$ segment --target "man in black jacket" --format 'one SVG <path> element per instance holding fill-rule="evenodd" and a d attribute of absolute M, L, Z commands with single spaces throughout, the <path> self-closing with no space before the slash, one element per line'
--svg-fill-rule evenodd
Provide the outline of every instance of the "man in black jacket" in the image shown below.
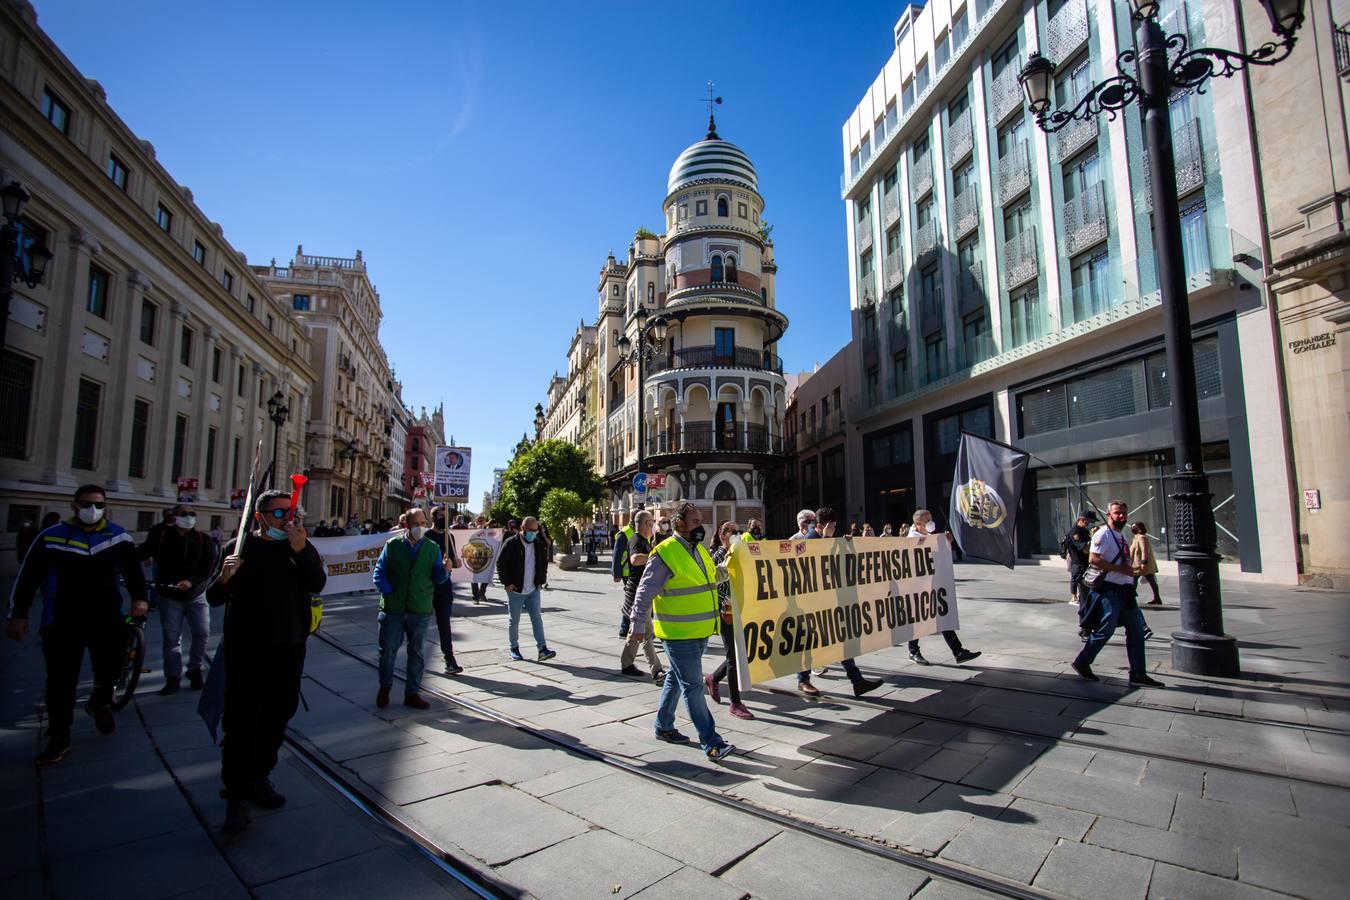
<path fill-rule="evenodd" d="M 1089 547 L 1092 537 L 1091 528 L 1098 522 L 1098 515 L 1092 510 L 1082 510 L 1074 525 L 1063 538 L 1062 549 L 1068 564 L 1070 579 L 1071 604 L 1086 606 L 1082 601 L 1086 599 L 1087 590 L 1083 584 L 1083 576 L 1089 564 Z"/>
<path fill-rule="evenodd" d="M 547 647 L 540 608 L 540 587 L 546 583 L 550 551 L 547 540 L 540 535 L 540 526 L 536 517 L 528 516 L 520 524 L 520 531 L 505 541 L 498 557 L 496 573 L 508 594 L 510 655 L 513 660 L 523 660 L 518 643 L 519 622 L 522 610 L 528 612 L 537 646 L 539 662 L 551 659 L 557 654 Z"/>
<path fill-rule="evenodd" d="M 221 833 L 228 836 L 241 832 L 250 822 L 249 802 L 264 808 L 279 808 L 286 799 L 273 788 L 267 777 L 275 766 L 287 724 L 297 708 L 310 622 L 311 598 L 321 592 L 327 580 L 321 557 L 289 510 L 289 495 L 282 491 L 266 491 L 256 500 L 257 531 L 247 534 L 240 554 L 225 557 L 220 576 L 206 593 L 211 606 L 226 605 L 224 645 L 226 673 L 223 727 L 222 777 L 228 813 Z"/>
<path fill-rule="evenodd" d="M 210 627 L 208 606 L 204 594 L 207 582 L 214 570 L 218 546 L 209 534 L 196 530 L 196 513 L 189 504 L 180 504 L 174 508 L 170 528 L 160 532 L 153 544 L 148 537 L 140 552 L 149 548 L 155 567 L 163 641 L 163 665 L 165 683 L 159 694 L 170 695 L 179 691 L 183 668 L 181 643 L 184 621 L 187 625 L 191 640 L 187 674 L 191 688 L 198 691 L 203 687 L 202 668 L 206 653 Z"/>
<path fill-rule="evenodd" d="M 94 672 L 94 687 L 85 709 L 94 719 L 98 732 L 107 735 L 116 729 L 110 704 L 126 641 L 119 578 L 132 598 L 130 615 L 141 618 L 146 613 L 145 584 L 131 535 L 106 518 L 106 491 L 96 484 L 78 487 L 71 505 L 74 516 L 40 532 L 22 563 L 11 598 L 7 631 L 10 638 L 21 642 L 27 635 L 29 610 L 36 590 L 41 586 L 44 600 L 40 632 L 46 667 L 46 698 L 50 740 L 36 761 L 39 765 L 57 763 L 68 753 L 75 700 L 84 656 L 87 649 Z"/>
<path fill-rule="evenodd" d="M 463 672 L 463 667 L 457 664 L 454 652 L 451 623 L 453 600 L 453 584 L 448 580 L 443 583 L 433 583 L 433 608 L 440 643 L 446 665 L 445 674 L 454 676 Z M 450 561 L 452 569 L 459 567 L 459 559 L 454 535 L 447 530 L 444 508 L 436 507 L 432 514 L 433 528 L 426 534 Z"/>

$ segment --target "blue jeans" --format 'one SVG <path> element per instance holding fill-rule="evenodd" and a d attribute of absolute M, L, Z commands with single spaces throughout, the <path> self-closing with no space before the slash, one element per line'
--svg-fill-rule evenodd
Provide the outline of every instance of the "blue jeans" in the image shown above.
<path fill-rule="evenodd" d="M 1123 624 L 1126 631 L 1126 649 L 1131 675 L 1146 675 L 1144 640 L 1145 623 L 1143 615 L 1132 598 L 1133 587 L 1108 583 L 1100 590 L 1090 590 L 1090 603 L 1100 612 L 1097 624 L 1075 660 L 1075 664 L 1090 666 L 1109 640 L 1119 624 Z"/>
<path fill-rule="evenodd" d="M 705 751 L 724 742 L 715 729 L 715 723 L 705 701 L 702 660 L 708 641 L 707 637 L 697 639 L 663 640 L 669 666 L 668 673 L 663 685 L 655 725 L 657 731 L 667 731 L 675 728 L 675 708 L 682 694 L 686 710 L 698 734 L 700 745 Z"/>
<path fill-rule="evenodd" d="M 183 673 L 181 639 L 185 620 L 190 634 L 190 647 L 187 671 L 191 673 L 200 673 L 204 663 L 210 629 L 208 604 L 204 595 L 188 601 L 173 599 L 161 593 L 158 608 L 160 614 L 163 640 L 163 668 L 166 679 L 180 679 Z"/>
<path fill-rule="evenodd" d="M 519 648 L 519 622 L 523 610 L 528 613 L 537 649 L 542 652 L 547 649 L 541 613 L 540 591 L 537 587 L 527 594 L 508 592 L 509 622 L 509 639 L 511 648 Z"/>
<path fill-rule="evenodd" d="M 407 657 L 405 695 L 419 692 L 424 668 L 423 645 L 431 614 L 392 614 L 380 612 L 378 617 L 379 625 L 379 676 L 381 689 L 392 688 L 396 658 L 401 644 L 407 638 Z"/>

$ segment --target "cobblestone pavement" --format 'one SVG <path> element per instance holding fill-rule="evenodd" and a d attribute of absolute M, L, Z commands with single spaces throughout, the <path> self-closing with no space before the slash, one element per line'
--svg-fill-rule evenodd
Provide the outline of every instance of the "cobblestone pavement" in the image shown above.
<path fill-rule="evenodd" d="M 652 739 L 656 687 L 618 674 L 618 586 L 603 572 L 554 573 L 543 603 L 549 643 L 559 654 L 551 663 L 512 662 L 506 654 L 506 615 L 499 586 L 484 605 L 456 598 L 456 654 L 465 674 L 447 679 L 434 640 L 428 642 L 428 685 L 652 771 L 875 843 L 900 848 L 1043 895 L 1080 897 L 1341 896 L 1350 867 L 1350 642 L 1346 594 L 1235 582 L 1225 585 L 1227 627 L 1242 643 L 1244 679 L 1203 680 L 1170 673 L 1166 634 L 1178 625 L 1176 604 L 1148 608 L 1150 665 L 1167 688 L 1135 691 L 1124 682 L 1124 648 L 1114 643 L 1098 658 L 1099 684 L 1080 681 L 1066 666 L 1079 646 L 1062 571 L 1047 567 L 1016 571 L 964 564 L 957 569 L 963 641 L 984 655 L 958 668 L 939 638 L 924 641 L 932 667 L 915 667 L 901 647 L 861 658 L 860 665 L 887 685 L 858 702 L 838 668 L 815 680 L 825 693 L 818 702 L 796 696 L 791 679 L 746 693 L 755 721 L 742 722 L 715 708 L 719 729 L 741 752 L 719 767 L 705 762 L 696 747 L 671 747 Z M 617 770 L 438 700 L 428 712 L 374 707 L 374 672 L 327 643 L 311 641 L 305 694 L 310 706 L 292 724 L 332 762 L 455 855 L 492 874 L 510 890 L 540 896 L 838 897 L 844 872 L 850 896 L 972 896 L 973 890 Z M 149 882 L 139 896 L 165 896 L 164 880 L 208 893 L 335 893 L 381 886 L 384 872 L 412 873 L 411 895 L 445 889 L 425 863 L 346 809 L 300 765 L 283 766 L 277 782 L 297 799 L 273 822 L 254 827 L 261 846 L 285 824 L 310 831 L 348 820 L 360 828 L 306 847 L 317 858 L 298 860 L 281 853 L 241 862 L 244 847 L 220 852 L 201 826 L 218 823 L 224 805 L 215 797 L 217 756 L 186 699 L 155 697 L 156 671 L 111 740 L 82 733 L 68 762 L 42 773 L 53 878 L 92 878 L 126 855 Z M 31 767 L 12 765 L 31 753 L 36 648 L 0 655 L 7 676 L 3 740 L 4 896 L 42 896 Z M 324 634 L 362 656 L 375 654 L 375 596 L 348 595 L 327 600 Z M 182 840 L 183 876 L 156 871 L 158 855 L 134 852 L 171 846 Z M 88 811 L 95 819 L 62 826 L 61 815 Z M 714 640 L 706 666 L 722 655 Z M 108 833 L 96 847 L 83 836 Z M 28 687 L 8 689 L 21 673 Z"/>

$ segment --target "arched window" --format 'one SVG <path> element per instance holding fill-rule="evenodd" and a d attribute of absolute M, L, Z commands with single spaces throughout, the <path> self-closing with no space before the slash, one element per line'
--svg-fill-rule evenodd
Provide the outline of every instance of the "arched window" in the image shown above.
<path fill-rule="evenodd" d="M 733 283 L 738 283 L 737 266 L 735 256 L 728 255 L 726 259 L 726 281 Z"/>
<path fill-rule="evenodd" d="M 717 215 L 720 217 L 726 217 L 729 215 L 728 202 L 725 197 L 719 197 L 717 201 Z"/>
<path fill-rule="evenodd" d="M 721 255 L 713 255 L 711 263 L 711 281 L 718 284 L 724 280 L 723 260 Z"/>
<path fill-rule="evenodd" d="M 648 305 L 653 305 L 655 301 L 655 287 L 654 282 L 649 281 L 647 287 L 647 301 Z"/>
<path fill-rule="evenodd" d="M 734 501 L 737 499 L 735 490 L 730 483 L 723 481 L 716 486 L 714 493 L 714 501 Z"/>

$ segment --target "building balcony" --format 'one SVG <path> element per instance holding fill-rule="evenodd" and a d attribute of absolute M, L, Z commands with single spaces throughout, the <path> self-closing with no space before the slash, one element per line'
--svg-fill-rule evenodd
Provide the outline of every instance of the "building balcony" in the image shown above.
<path fill-rule="evenodd" d="M 883 227 L 887 228 L 899 219 L 900 211 L 899 190 L 893 188 L 890 192 L 885 194 L 883 200 Z"/>
<path fill-rule="evenodd" d="M 765 351 L 742 347 L 727 348 L 709 345 L 684 347 L 657 354 L 645 368 L 647 376 L 677 369 L 694 368 L 748 368 L 782 374 L 782 362 L 776 355 Z"/>
<path fill-rule="evenodd" d="M 902 256 L 898 248 L 894 253 L 890 254 L 885 258 L 884 267 L 884 278 L 885 290 L 889 291 L 902 282 L 904 274 L 904 268 L 902 264 Z"/>
<path fill-rule="evenodd" d="M 649 436 L 646 442 L 646 457 L 695 453 L 724 453 L 781 454 L 785 452 L 782 436 L 770 433 L 766 425 L 746 422 L 722 423 L 711 421 L 694 421 L 685 423 L 672 430 Z"/>
<path fill-rule="evenodd" d="M 1089 40 L 1088 12 L 1085 0 L 1067 0 L 1054 15 L 1049 18 L 1045 46 L 1045 56 L 1058 65 L 1062 65 Z"/>
<path fill-rule="evenodd" d="M 1108 235 L 1107 210 L 1103 186 L 1098 182 L 1086 189 L 1076 197 L 1065 203 L 1062 209 L 1062 222 L 1065 254 L 1071 257 L 1106 239 Z"/>
<path fill-rule="evenodd" d="M 926 256 L 936 251 L 939 244 L 940 236 L 936 219 L 930 219 L 928 222 L 918 228 L 915 234 L 915 242 L 914 249 L 916 260 L 921 260 Z"/>
<path fill-rule="evenodd" d="M 934 180 L 931 152 L 925 151 L 912 161 L 910 171 L 911 200 L 919 200 L 932 191 Z"/>
<path fill-rule="evenodd" d="M 1027 143 L 1024 139 L 1015 146 L 1004 156 L 1000 158 L 998 163 L 999 191 L 1000 204 L 1005 206 L 1030 188 L 1031 168 Z"/>
<path fill-rule="evenodd" d="M 1344 25 L 1337 27 L 1333 24 L 1333 33 L 1334 53 L 1337 71 L 1342 80 L 1350 82 L 1350 28 Z"/>
<path fill-rule="evenodd" d="M 857 251 L 860 255 L 872 246 L 874 238 L 871 217 L 869 216 L 858 222 L 855 227 L 855 235 L 857 247 Z"/>
<path fill-rule="evenodd" d="M 1038 245 L 1036 226 L 1027 226 L 1022 232 L 1010 238 L 1005 242 L 1003 252 L 1003 285 L 1005 289 L 1010 290 L 1036 278 L 1039 270 Z"/>
<path fill-rule="evenodd" d="M 1205 155 L 1198 120 L 1190 120 L 1173 131 L 1173 149 L 1177 192 L 1179 199 L 1202 187 L 1205 180 Z M 1146 210 L 1152 211 L 1151 175 L 1147 154 L 1144 159 L 1141 199 Z"/>
<path fill-rule="evenodd" d="M 890 318 L 887 324 L 887 335 L 890 352 L 894 353 L 908 350 L 910 335 L 908 325 L 904 315 Z"/>
<path fill-rule="evenodd" d="M 972 184 L 966 187 L 965 191 L 954 198 L 952 205 L 952 217 L 953 237 L 958 241 L 978 228 L 980 218 L 979 197 L 978 187 Z"/>
<path fill-rule="evenodd" d="M 991 84 L 989 103 L 991 122 L 995 127 L 999 126 L 1015 112 L 1021 110 L 1024 100 L 1023 89 L 1017 78 L 1023 67 L 1023 60 L 1019 57 L 1009 62 Z"/>
<path fill-rule="evenodd" d="M 875 305 L 877 301 L 877 290 L 874 276 L 870 273 L 860 277 L 857 283 L 857 297 L 861 306 L 866 307 Z"/>
<path fill-rule="evenodd" d="M 844 422 L 841 415 L 832 412 L 823 422 L 810 425 L 804 430 L 797 433 L 795 442 L 796 450 L 801 451 L 815 447 L 836 436 L 844 434 Z"/>
<path fill-rule="evenodd" d="M 1057 162 L 1063 162 L 1085 147 L 1096 144 L 1099 134 L 1099 121 L 1095 116 L 1086 120 L 1073 120 L 1062 129 L 1055 133 L 1055 156 Z"/>
<path fill-rule="evenodd" d="M 958 291 L 961 303 L 961 309 L 964 310 L 974 302 L 972 298 L 978 298 L 982 301 L 985 295 L 985 280 L 982 262 L 974 261 L 963 268 L 958 265 Z"/>
<path fill-rule="evenodd" d="M 971 110 L 967 108 L 948 126 L 945 137 L 945 143 L 946 161 L 949 168 L 954 168 L 965 160 L 973 152 L 973 135 Z"/>

